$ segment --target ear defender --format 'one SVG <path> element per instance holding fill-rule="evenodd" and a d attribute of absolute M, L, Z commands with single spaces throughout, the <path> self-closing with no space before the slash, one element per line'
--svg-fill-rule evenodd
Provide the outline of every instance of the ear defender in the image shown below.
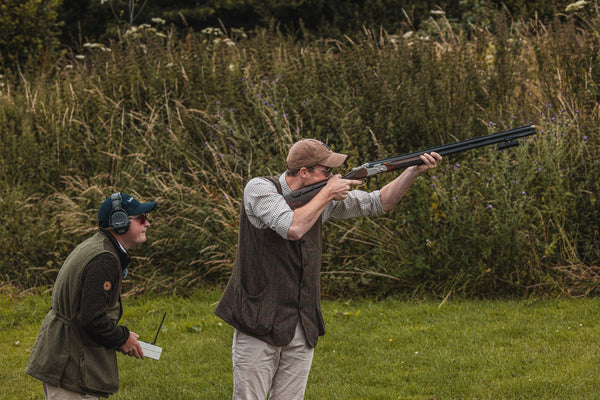
<path fill-rule="evenodd" d="M 123 209 L 121 205 L 122 203 L 121 194 L 118 192 L 111 195 L 111 206 L 112 204 L 111 213 L 109 219 L 110 226 L 115 232 L 119 234 L 123 234 L 127 232 L 129 228 L 130 221 L 127 213 Z"/>

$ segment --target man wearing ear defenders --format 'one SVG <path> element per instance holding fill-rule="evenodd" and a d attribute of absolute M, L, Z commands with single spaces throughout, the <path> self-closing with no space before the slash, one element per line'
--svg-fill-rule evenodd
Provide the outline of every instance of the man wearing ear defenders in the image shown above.
<path fill-rule="evenodd" d="M 422 155 L 423 165 L 409 167 L 393 181 L 373 193 L 350 189 L 362 181 L 344 179 L 338 174 L 332 176 L 332 169 L 343 164 L 347 156 L 333 152 L 322 141 L 304 138 L 292 146 L 287 157 L 287 171 L 280 176 L 253 178 L 245 187 L 240 216 L 238 248 L 231 278 L 215 310 L 216 314 L 235 328 L 232 347 L 233 375 L 233 399 L 265 400 L 269 394 L 269 400 L 294 400 L 303 399 L 318 336 L 326 333 L 320 305 L 320 269 L 322 245 L 322 223 L 328 220 L 381 215 L 400 201 L 416 178 L 424 171 L 438 166 L 443 157 L 436 153 Z M 291 192 L 328 179 L 326 186 L 309 202 L 295 209 L 291 208 L 283 197 Z"/>
<path fill-rule="evenodd" d="M 144 358 L 137 334 L 118 324 L 123 312 L 121 300 L 122 279 L 126 276 L 129 259 L 128 249 L 146 242 L 146 231 L 150 225 L 146 214 L 155 208 L 156 202 L 141 203 L 129 195 L 122 193 L 115 193 L 103 202 L 98 213 L 99 231 L 78 245 L 70 254 L 60 269 L 52 292 L 51 309 L 45 317 L 31 353 L 25 372 L 42 381 L 46 399 L 95 399 L 108 396 L 118 390 L 119 382 L 116 351 L 138 358 Z"/>

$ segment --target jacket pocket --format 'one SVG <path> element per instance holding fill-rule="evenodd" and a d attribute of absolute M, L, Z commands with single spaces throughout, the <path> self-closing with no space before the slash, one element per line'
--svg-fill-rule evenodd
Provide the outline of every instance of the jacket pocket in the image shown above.
<path fill-rule="evenodd" d="M 81 361 L 81 381 L 80 386 L 85 390 L 100 393 L 114 393 L 118 390 L 119 384 L 118 369 L 115 351 L 104 347 L 90 347 L 84 346 Z"/>
<path fill-rule="evenodd" d="M 236 295 L 232 312 L 233 316 L 240 325 L 243 331 L 252 335 L 262 336 L 267 334 L 272 331 L 277 308 L 277 304 L 271 301 L 269 294 L 271 285 L 267 285 L 258 295 L 249 295 L 242 285 L 240 285 Z"/>
<path fill-rule="evenodd" d="M 68 335 L 69 327 L 54 317 L 50 312 L 43 322 L 33 347 L 31 353 L 26 370 L 27 373 L 54 386 L 59 386 L 66 365 L 69 358 L 69 353 L 64 350 L 64 342 L 70 339 Z"/>

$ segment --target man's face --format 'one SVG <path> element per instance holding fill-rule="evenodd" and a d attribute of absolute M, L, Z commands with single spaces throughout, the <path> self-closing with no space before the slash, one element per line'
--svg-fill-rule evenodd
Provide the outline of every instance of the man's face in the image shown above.
<path fill-rule="evenodd" d="M 309 182 L 308 185 L 312 185 L 312 184 L 320 182 L 329 178 L 332 174 L 332 168 L 319 165 L 315 165 L 317 166 L 307 168 L 309 175 L 310 184 Z"/>
<path fill-rule="evenodd" d="M 129 248 L 144 243 L 146 240 L 146 231 L 150 224 L 147 218 L 147 214 L 140 214 L 138 215 L 134 215 L 129 217 L 130 223 L 129 230 L 124 234 L 122 236 L 123 241 L 126 242 L 126 247 Z"/>

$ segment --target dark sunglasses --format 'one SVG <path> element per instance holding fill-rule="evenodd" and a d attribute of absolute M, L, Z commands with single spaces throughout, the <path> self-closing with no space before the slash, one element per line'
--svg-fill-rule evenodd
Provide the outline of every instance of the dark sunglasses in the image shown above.
<path fill-rule="evenodd" d="M 140 214 L 140 215 L 132 217 L 129 217 L 130 220 L 134 219 L 138 219 L 139 221 L 142 225 L 149 221 L 146 214 Z"/>

